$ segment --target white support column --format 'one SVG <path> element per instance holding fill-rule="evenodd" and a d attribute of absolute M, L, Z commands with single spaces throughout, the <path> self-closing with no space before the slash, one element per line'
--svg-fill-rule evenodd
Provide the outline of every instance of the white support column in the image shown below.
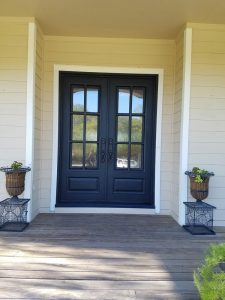
<path fill-rule="evenodd" d="M 180 142 L 180 157 L 179 180 L 179 224 L 184 226 L 185 220 L 185 208 L 183 202 L 187 201 L 187 179 L 184 173 L 188 167 L 188 158 L 189 136 L 189 125 L 190 103 L 191 76 L 191 66 L 192 44 L 192 28 L 186 28 L 184 32 L 184 42 L 183 65 L 183 77 L 182 98 L 181 119 Z"/>
<path fill-rule="evenodd" d="M 28 208 L 28 222 L 32 220 L 32 197 L 33 175 L 33 170 L 34 148 L 34 129 L 35 107 L 35 76 L 36 54 L 36 24 L 32 22 L 28 26 L 28 41 L 27 76 L 27 99 L 26 108 L 27 106 L 26 113 L 26 152 L 25 165 L 31 167 L 31 172 L 26 173 L 26 182 L 25 187 L 24 198 L 28 198 L 31 199 Z"/>

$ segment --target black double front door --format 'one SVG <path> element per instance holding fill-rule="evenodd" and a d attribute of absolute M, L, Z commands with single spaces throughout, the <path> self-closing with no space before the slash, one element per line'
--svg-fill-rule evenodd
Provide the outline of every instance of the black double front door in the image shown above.
<path fill-rule="evenodd" d="M 59 123 L 59 144 L 57 198 L 57 206 L 64 206 L 71 207 L 75 206 L 124 207 L 154 207 L 155 146 L 156 124 L 157 92 L 158 77 L 154 76 L 95 74 L 64 72 L 60 72 Z"/>

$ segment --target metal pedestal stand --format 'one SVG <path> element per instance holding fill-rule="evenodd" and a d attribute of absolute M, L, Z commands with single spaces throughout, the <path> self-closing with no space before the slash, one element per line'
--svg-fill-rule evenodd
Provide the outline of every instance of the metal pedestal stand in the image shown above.
<path fill-rule="evenodd" d="M 29 223 L 27 221 L 27 209 L 28 203 L 31 199 L 22 199 L 8 198 L 0 202 L 0 231 L 14 231 L 18 232 L 22 231 L 27 227 Z"/>
<path fill-rule="evenodd" d="M 193 202 L 184 202 L 186 208 L 185 219 L 185 224 L 187 224 L 182 227 L 185 229 L 189 232 L 194 235 L 215 235 L 215 233 L 213 230 L 213 211 L 216 207 L 198 200 L 199 201 Z"/>

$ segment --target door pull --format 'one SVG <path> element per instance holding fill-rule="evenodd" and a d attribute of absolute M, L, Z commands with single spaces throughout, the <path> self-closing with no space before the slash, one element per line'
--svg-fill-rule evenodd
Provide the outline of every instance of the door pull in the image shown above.
<path fill-rule="evenodd" d="M 109 138 L 108 145 L 108 159 L 111 160 L 113 159 L 113 139 L 111 138 Z"/>
<path fill-rule="evenodd" d="M 105 163 L 106 157 L 106 140 L 105 138 L 101 138 L 101 147 L 100 151 L 101 161 L 103 163 Z"/>

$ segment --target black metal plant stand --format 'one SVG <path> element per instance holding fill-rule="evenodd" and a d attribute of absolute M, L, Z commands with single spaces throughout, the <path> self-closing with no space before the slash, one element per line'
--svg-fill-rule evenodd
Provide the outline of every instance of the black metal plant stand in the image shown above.
<path fill-rule="evenodd" d="M 215 233 L 213 230 L 213 210 L 217 208 L 215 207 L 199 200 L 195 201 L 197 202 L 184 202 L 186 208 L 185 217 L 185 224 L 187 224 L 182 227 L 185 229 L 189 232 L 194 235 L 215 235 Z"/>
<path fill-rule="evenodd" d="M 27 209 L 28 203 L 31 199 L 20 199 L 8 198 L 0 202 L 0 231 L 14 231 L 18 232 L 22 231 L 27 227 L 29 223 L 27 221 Z"/>

